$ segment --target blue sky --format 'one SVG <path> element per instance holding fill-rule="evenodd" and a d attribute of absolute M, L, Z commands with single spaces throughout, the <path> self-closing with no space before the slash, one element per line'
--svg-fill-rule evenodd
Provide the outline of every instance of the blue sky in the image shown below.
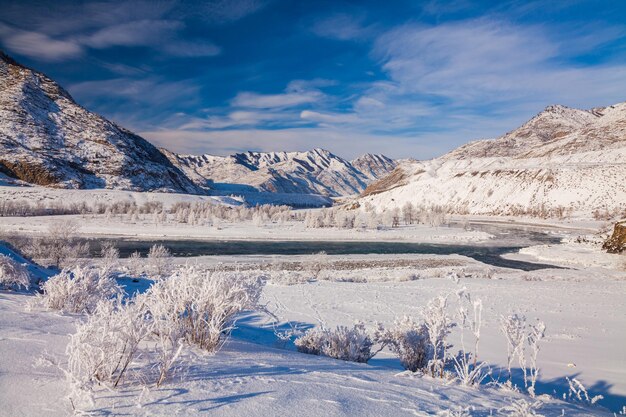
<path fill-rule="evenodd" d="M 421 159 L 435 157 L 473 139 L 496 137 L 518 126 L 548 105 L 559 104 L 582 108 L 605 106 L 626 100 L 626 1 L 355 1 L 216 0 L 212 1 L 106 1 L 92 2 L 0 0 L 0 42 L 6 53 L 61 82 L 79 103 L 137 132 L 158 145 L 178 152 L 226 154 L 243 150 L 304 150 L 321 146 L 349 159 L 366 152 Z"/>

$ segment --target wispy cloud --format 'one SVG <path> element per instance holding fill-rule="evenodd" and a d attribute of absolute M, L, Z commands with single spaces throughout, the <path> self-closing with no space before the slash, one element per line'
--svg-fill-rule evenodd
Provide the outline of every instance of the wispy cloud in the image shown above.
<path fill-rule="evenodd" d="M 10 50 L 21 55 L 44 61 L 58 61 L 78 56 L 83 53 L 83 49 L 81 45 L 75 41 L 55 39 L 44 34 L 35 32 L 17 29 L 4 24 L 0 23 L 0 39 L 5 47 Z"/>
<path fill-rule="evenodd" d="M 259 129 L 219 130 L 211 131 L 161 130 L 141 131 L 141 135 L 159 146 L 181 153 L 199 154 L 209 149 L 211 153 L 225 155 L 243 150 L 274 151 L 278 149 L 288 151 L 303 151 L 318 147 L 329 149 L 338 154 L 350 158 L 356 157 L 366 151 L 378 153 L 384 153 L 393 157 L 403 157 L 408 153 L 414 155 L 431 155 L 437 152 L 438 144 L 417 142 L 408 137 L 404 137 L 393 135 L 378 135 L 326 128 L 286 128 L 273 130 Z"/>
<path fill-rule="evenodd" d="M 608 87 L 616 82 L 623 85 L 626 81 L 623 77 L 625 66 L 610 63 L 589 65 L 572 63 L 573 51 L 564 47 L 558 36 L 569 36 L 567 45 L 576 44 L 576 38 L 580 37 L 589 49 L 600 40 L 593 42 L 587 34 L 568 33 L 554 34 L 555 30 L 536 25 L 519 25 L 488 19 L 481 19 L 442 24 L 437 26 L 407 25 L 394 29 L 377 39 L 372 55 L 380 60 L 382 67 L 397 85 L 397 93 L 436 96 L 449 101 L 450 105 L 484 107 L 490 104 L 513 102 L 520 104 L 531 102 L 536 103 L 557 102 L 574 105 L 587 104 L 599 99 L 604 101 L 617 99 L 619 94 L 606 95 Z M 619 31 L 612 31 L 613 39 L 620 36 Z M 606 41 L 609 32 L 604 32 L 602 41 Z"/>
<path fill-rule="evenodd" d="M 220 24 L 230 23 L 239 20 L 260 10 L 266 6 L 271 1 L 267 0 L 213 0 L 204 2 L 199 5 L 195 5 L 196 12 L 201 13 L 205 19 L 213 23 L 222 23 Z"/>
<path fill-rule="evenodd" d="M 292 107 L 304 104 L 316 102 L 322 98 L 322 94 L 318 92 L 291 92 L 279 94 L 259 94 L 251 92 L 241 92 L 231 101 L 231 105 L 237 107 L 266 108 L 277 108 Z"/>
<path fill-rule="evenodd" d="M 311 29 L 316 35 L 323 37 L 341 40 L 363 40 L 372 36 L 374 32 L 374 25 L 365 25 L 365 17 L 361 15 L 357 15 L 344 13 L 339 13 L 316 21 L 312 24 Z"/>
<path fill-rule="evenodd" d="M 195 39 L 181 34 L 187 26 L 175 9 L 177 2 L 173 1 L 145 2 L 138 0 L 131 3 L 120 2 L 87 3 L 68 8 L 62 3 L 49 14 L 29 16 L 33 12 L 25 6 L 9 8 L 5 16 L 0 16 L 0 42 L 11 52 L 37 60 L 50 61 L 58 61 L 83 55 L 89 49 L 105 49 L 113 47 L 148 47 L 172 57 L 199 57 L 220 55 L 222 49 L 213 42 L 204 38 Z M 14 17 L 3 24 L 3 17 Z M 30 29 L 20 28 L 20 24 Z"/>

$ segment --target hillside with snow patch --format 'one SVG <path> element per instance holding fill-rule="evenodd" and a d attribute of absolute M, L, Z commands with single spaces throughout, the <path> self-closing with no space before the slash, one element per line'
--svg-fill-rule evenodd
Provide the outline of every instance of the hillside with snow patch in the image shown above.
<path fill-rule="evenodd" d="M 437 159 L 403 163 L 390 174 L 367 188 L 359 201 L 383 209 L 401 207 L 407 203 L 425 206 L 440 205 L 455 213 L 509 215 L 556 216 L 570 214 L 589 217 L 596 210 L 614 212 L 626 210 L 626 102 L 615 105 L 586 111 L 557 106 L 550 106 L 519 128 L 497 139 L 471 142 Z"/>
<path fill-rule="evenodd" d="M 27 182 L 51 187 L 85 189 L 102 188 L 141 191 L 154 191 L 196 193 L 202 192 L 155 147 L 139 136 L 78 105 L 66 91 L 55 82 L 43 74 L 23 66 L 0 51 L 0 172 Z"/>

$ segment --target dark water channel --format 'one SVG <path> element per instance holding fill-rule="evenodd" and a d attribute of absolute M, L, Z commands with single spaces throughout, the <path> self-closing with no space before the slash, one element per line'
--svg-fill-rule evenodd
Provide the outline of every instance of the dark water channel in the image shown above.
<path fill-rule="evenodd" d="M 515 252 L 524 247 L 540 244 L 558 244 L 561 238 L 551 234 L 533 229 L 515 226 L 489 225 L 476 224 L 471 226 L 473 230 L 481 230 L 496 236 L 487 242 L 472 244 L 457 244 L 451 245 L 423 243 L 370 241 L 277 241 L 203 240 L 181 240 L 165 239 L 143 240 L 119 239 L 96 239 L 90 241 L 92 255 L 98 256 L 100 245 L 109 240 L 119 248 L 121 257 L 127 257 L 136 251 L 145 256 L 152 245 L 159 243 L 167 247 L 175 257 L 188 257 L 212 255 L 307 255 L 324 251 L 330 255 L 373 254 L 426 254 L 445 255 L 456 254 L 466 256 L 494 266 L 512 268 L 528 271 L 557 267 L 552 265 L 510 260 L 502 258 L 503 254 Z"/>

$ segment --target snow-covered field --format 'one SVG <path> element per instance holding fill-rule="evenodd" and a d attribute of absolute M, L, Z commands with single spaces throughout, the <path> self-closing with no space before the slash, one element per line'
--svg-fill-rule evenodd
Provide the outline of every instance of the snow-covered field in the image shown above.
<path fill-rule="evenodd" d="M 538 222 L 515 218 L 517 224 L 527 223 L 565 238 L 562 244 L 531 246 L 507 257 L 562 266 L 568 269 L 546 269 L 530 272 L 495 267 L 458 255 L 325 255 L 316 280 L 310 280 L 310 266 L 320 262 L 319 255 L 307 256 L 211 256 L 172 259 L 174 263 L 263 275 L 268 279 L 261 301 L 272 314 L 253 312 L 242 314 L 229 341 L 213 356 L 191 347 L 185 348 L 173 375 L 160 388 L 149 382 L 145 387 L 136 376 L 116 390 L 97 388 L 90 396 L 72 391 L 62 370 L 67 367 L 66 345 L 83 315 L 66 314 L 29 306 L 32 294 L 0 290 L 0 416 L 130 415 L 145 416 L 200 415 L 249 416 L 290 415 L 295 409 L 300 416 L 337 416 L 462 415 L 444 413 L 469 407 L 469 415 L 514 415 L 503 409 L 517 401 L 535 402 L 528 395 L 488 384 L 506 374 L 506 341 L 498 327 L 499 316 L 517 312 L 525 315 L 531 324 L 538 318 L 546 323 L 546 339 L 542 341 L 538 359 L 540 371 L 537 389 L 543 404 L 536 412 L 546 416 L 612 415 L 626 405 L 626 362 L 624 330 L 626 326 L 626 274 L 622 269 L 623 256 L 602 253 L 597 238 L 589 234 L 600 222 Z M 399 360 L 386 349 L 365 365 L 298 353 L 292 342 L 279 339 L 281 332 L 294 329 L 303 331 L 314 326 L 352 325 L 357 320 L 373 331 L 378 322 L 387 325 L 405 314 L 419 319 L 421 310 L 433 296 L 448 295 L 452 307 L 458 291 L 464 288 L 484 305 L 479 359 L 488 363 L 492 373 L 479 388 L 403 372 Z M 62 216 L 80 222 L 82 235 L 100 236 L 166 237 L 176 239 L 377 240 L 446 243 L 490 243 L 495 237 L 485 232 L 454 227 L 409 226 L 386 230 L 306 229 L 300 221 L 262 225 L 223 223 L 216 227 L 131 221 L 124 216 Z M 43 234 L 58 216 L 0 218 L 0 229 L 5 233 Z M 568 391 L 567 377 L 578 379 L 588 390 L 590 396 L 605 396 L 594 406 L 561 400 Z M 120 280 L 130 290 L 145 288 L 149 281 Z M 473 219 L 509 227 L 512 219 Z M 457 350 L 459 345 L 458 331 L 453 330 L 450 340 Z M 124 269 L 131 261 L 123 258 L 118 265 Z M 46 275 L 49 271 L 32 269 L 33 274 Z M 520 387 L 519 371 L 513 381 Z M 17 256 L 4 247 L 2 253 Z"/>

